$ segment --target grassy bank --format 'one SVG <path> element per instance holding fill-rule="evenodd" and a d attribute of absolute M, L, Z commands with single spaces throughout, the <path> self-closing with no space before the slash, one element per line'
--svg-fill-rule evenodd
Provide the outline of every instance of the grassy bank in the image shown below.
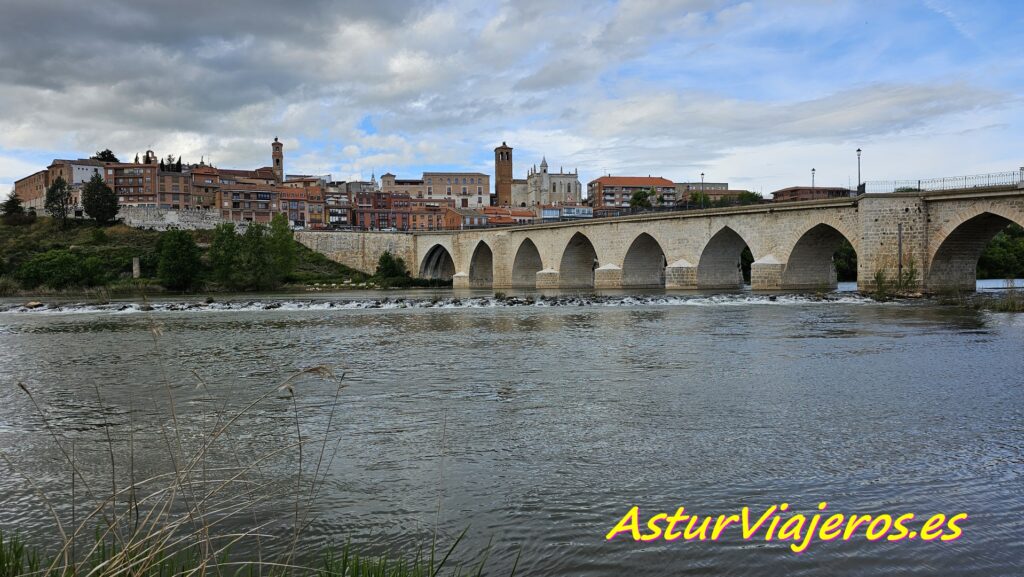
<path fill-rule="evenodd" d="M 321 553 L 316 562 L 307 564 L 234 558 L 228 554 L 209 562 L 200 546 L 172 553 L 123 548 L 115 542 L 104 543 L 94 549 L 88 558 L 68 565 L 58 556 L 50 556 L 27 544 L 18 534 L 6 535 L 0 530 L 0 577 L 67 577 L 92 575 L 138 577 L 173 577 L 210 574 L 240 577 L 304 576 L 313 577 L 434 577 L 440 575 L 484 575 L 485 561 L 469 569 L 458 566 L 449 568 L 449 559 L 460 543 L 461 537 L 446 550 L 406 557 L 399 554 L 372 555 L 363 553 L 350 544 Z"/>
<path fill-rule="evenodd" d="M 1017 287 L 1012 280 L 1008 280 L 1004 290 L 981 293 L 950 293 L 938 295 L 938 299 L 941 304 L 958 306 L 975 310 L 983 310 L 995 312 L 1024 312 L 1024 287 Z"/>
<path fill-rule="evenodd" d="M 0 224 L 0 296 L 45 296 L 52 295 L 117 296 L 166 292 L 157 279 L 160 237 L 166 233 L 136 229 L 122 225 L 101 227 L 90 221 L 70 221 L 67 228 L 61 230 L 48 218 L 39 218 L 33 224 L 21 225 Z M 368 282 L 368 275 L 332 261 L 296 242 L 294 266 L 283 280 L 282 289 L 301 289 L 318 284 L 343 288 Z M 216 283 L 210 269 L 209 252 L 213 231 L 188 231 L 200 251 L 200 267 L 195 292 L 220 292 L 228 289 Z M 52 267 L 67 271 L 58 281 L 37 284 L 32 277 L 31 262 L 36 264 L 49 257 Z M 132 263 L 134 258 L 140 258 L 141 278 L 132 278 Z"/>

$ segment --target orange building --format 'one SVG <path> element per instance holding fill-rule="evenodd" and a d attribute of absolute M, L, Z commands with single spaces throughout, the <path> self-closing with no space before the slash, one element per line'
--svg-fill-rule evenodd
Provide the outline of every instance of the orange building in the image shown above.
<path fill-rule="evenodd" d="M 14 182 L 14 189 L 15 193 L 22 202 L 25 208 L 33 208 L 38 211 L 42 211 L 44 206 L 46 191 L 50 183 L 48 170 L 41 170 Z"/>
<path fill-rule="evenodd" d="M 485 228 L 488 224 L 488 217 L 482 212 L 470 209 L 454 207 L 446 207 L 445 212 L 445 224 L 444 228 L 450 230 L 460 230 L 480 228 Z"/>
<path fill-rule="evenodd" d="M 495 207 L 485 207 L 480 210 L 487 218 L 487 225 L 492 227 L 497 226 L 509 226 L 531 224 L 535 222 L 536 216 L 533 211 L 521 208 Z"/>
<path fill-rule="evenodd" d="M 118 199 L 119 206 L 157 207 L 159 202 L 157 195 L 157 181 L 160 165 L 153 151 L 147 151 L 141 160 L 136 158 L 137 162 L 129 163 L 106 163 L 104 170 L 104 178 L 107 184 L 114 192 Z"/>

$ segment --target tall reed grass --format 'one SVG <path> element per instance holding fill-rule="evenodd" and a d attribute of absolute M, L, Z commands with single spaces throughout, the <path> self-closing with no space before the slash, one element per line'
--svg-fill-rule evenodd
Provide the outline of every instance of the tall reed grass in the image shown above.
<path fill-rule="evenodd" d="M 150 331 L 169 413 L 169 426 L 158 425 L 155 438 L 166 449 L 169 463 L 166 470 L 143 476 L 136 464 L 136 424 L 131 410 L 128 427 L 117 427 L 104 417 L 103 434 L 109 473 L 106 479 L 89 478 L 75 455 L 75 445 L 50 418 L 35 390 L 19 382 L 71 477 L 71 521 L 66 520 L 67 503 L 52 502 L 46 491 L 5 452 L 0 456 L 11 472 L 20 475 L 53 520 L 53 547 L 40 549 L 27 546 L 23 536 L 0 533 L 0 577 L 112 577 L 231 576 L 404 577 L 483 574 L 487 551 L 477 552 L 473 557 L 485 559 L 477 567 L 466 569 L 452 562 L 453 553 L 462 541 L 465 531 L 446 549 L 438 549 L 436 537 L 425 554 L 366 555 L 349 543 L 337 549 L 327 548 L 313 558 L 300 553 L 301 537 L 316 518 L 314 505 L 339 449 L 335 433 L 345 378 L 324 365 L 303 369 L 239 407 L 229 410 L 227 401 L 210 416 L 210 423 L 196 439 L 195 427 L 185 428 L 160 350 L 161 327 L 153 322 Z M 280 411 L 287 404 L 290 437 L 254 456 L 239 452 L 237 437 L 247 416 L 272 404 Z M 329 385 L 330 402 L 318 409 L 322 430 L 310 430 L 298 400 L 310 378 Z M 287 484 L 267 477 L 262 469 L 285 457 L 295 463 Z M 290 502 L 287 513 L 269 513 L 265 504 Z M 210 385 L 194 370 L 198 389 L 213 399 Z M 102 387 L 94 386 L 98 405 L 104 406 Z"/>

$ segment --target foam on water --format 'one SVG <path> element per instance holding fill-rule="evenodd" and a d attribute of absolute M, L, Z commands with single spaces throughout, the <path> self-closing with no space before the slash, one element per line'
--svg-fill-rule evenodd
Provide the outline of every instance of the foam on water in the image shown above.
<path fill-rule="evenodd" d="M 378 309 L 447 309 L 478 308 L 590 306 L 598 307 L 677 306 L 727 306 L 760 305 L 771 306 L 833 304 L 866 304 L 876 302 L 859 294 L 833 293 L 822 296 L 794 294 L 776 295 L 755 295 L 747 293 L 703 295 L 586 296 L 487 297 L 403 298 L 316 300 L 275 299 L 257 300 L 242 300 L 206 303 L 200 302 L 165 302 L 143 303 L 138 302 L 47 304 L 29 307 L 23 304 L 0 304 L 0 313 L 51 314 L 100 313 L 116 314 L 200 312 L 301 311 L 316 311 Z"/>

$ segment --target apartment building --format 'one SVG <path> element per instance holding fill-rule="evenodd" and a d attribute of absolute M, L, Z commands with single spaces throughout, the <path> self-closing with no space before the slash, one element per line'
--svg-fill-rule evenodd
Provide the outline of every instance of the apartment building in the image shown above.
<path fill-rule="evenodd" d="M 596 209 L 604 207 L 629 207 L 634 192 L 655 190 L 655 198 L 651 200 L 653 204 L 674 205 L 676 197 L 676 185 L 671 181 L 661 177 L 603 176 L 588 183 L 588 199 L 592 207 Z M 595 216 L 600 211 L 594 210 Z"/>

